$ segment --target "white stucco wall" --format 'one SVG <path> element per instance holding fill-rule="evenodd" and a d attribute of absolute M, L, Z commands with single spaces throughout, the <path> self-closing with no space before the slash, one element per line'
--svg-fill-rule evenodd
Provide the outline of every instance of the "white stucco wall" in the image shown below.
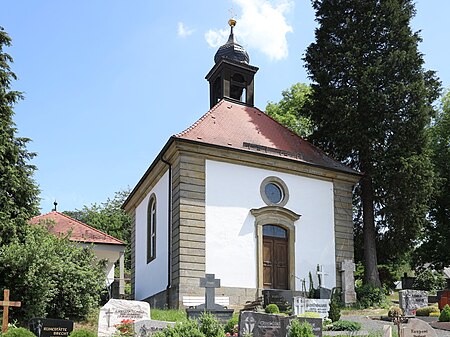
<path fill-rule="evenodd" d="M 323 285 L 329 289 L 336 285 L 335 274 L 334 204 L 333 199 L 333 186 L 331 182 L 255 168 L 207 160 L 206 168 L 206 272 L 215 274 L 216 278 L 221 279 L 221 286 L 257 288 L 256 263 L 256 242 L 254 218 L 250 213 L 251 209 L 266 206 L 260 195 L 260 184 L 267 176 L 274 176 L 284 180 L 289 190 L 289 201 L 284 207 L 302 216 L 295 224 L 296 229 L 295 248 L 295 264 L 296 290 L 301 290 L 301 279 L 306 279 L 306 284 L 308 289 L 308 273 L 312 272 L 315 277 L 317 264 L 323 265 L 323 271 L 327 273 Z M 317 287 L 317 282 L 313 285 Z"/>
<path fill-rule="evenodd" d="M 135 300 L 142 300 L 148 297 L 166 289 L 168 280 L 168 179 L 169 174 L 167 171 L 146 196 L 136 209 L 135 254 Z M 147 210 L 150 197 L 154 193 L 156 196 L 156 258 L 147 264 Z"/>

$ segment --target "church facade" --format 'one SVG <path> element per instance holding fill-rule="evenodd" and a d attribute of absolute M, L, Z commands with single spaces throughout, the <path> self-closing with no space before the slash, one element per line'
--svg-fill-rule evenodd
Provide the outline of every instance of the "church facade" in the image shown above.
<path fill-rule="evenodd" d="M 228 42 L 219 49 L 215 56 L 215 64 L 206 77 L 210 84 L 210 110 L 185 131 L 171 137 L 134 189 L 124 204 L 124 209 L 134 217 L 132 232 L 132 291 L 135 299 L 148 301 L 154 307 L 181 307 L 185 296 L 202 296 L 204 291 L 199 285 L 199 279 L 209 273 L 221 280 L 221 287 L 216 290 L 216 296 L 229 296 L 230 306 L 239 307 L 261 295 L 262 289 L 284 289 L 303 291 L 310 272 L 314 276 L 320 265 L 322 286 L 329 288 L 342 287 L 341 262 L 353 259 L 352 188 L 361 176 L 357 172 L 328 157 L 322 152 L 253 106 L 254 88 L 254 76 L 258 69 L 250 65 L 248 54 L 234 39 L 233 28 L 236 22 L 230 19 L 231 33 Z"/>

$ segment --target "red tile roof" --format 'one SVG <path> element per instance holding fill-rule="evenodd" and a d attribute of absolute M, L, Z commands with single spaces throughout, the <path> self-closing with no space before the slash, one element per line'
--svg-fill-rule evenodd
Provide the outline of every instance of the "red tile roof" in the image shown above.
<path fill-rule="evenodd" d="M 87 243 L 95 243 L 121 245 L 125 245 L 124 242 L 86 224 L 56 211 L 51 211 L 53 212 L 33 217 L 30 221 L 31 224 L 37 224 L 41 221 L 49 220 L 53 220 L 52 226 L 49 227 L 49 231 L 57 235 L 65 235 L 70 232 L 69 240 L 73 241 Z"/>
<path fill-rule="evenodd" d="M 252 152 L 262 153 L 273 156 L 286 158 L 313 165 L 354 174 L 359 173 L 326 155 L 320 150 L 285 127 L 257 108 L 243 105 L 225 100 L 222 100 L 190 127 L 184 131 L 174 136 L 178 138 Z"/>

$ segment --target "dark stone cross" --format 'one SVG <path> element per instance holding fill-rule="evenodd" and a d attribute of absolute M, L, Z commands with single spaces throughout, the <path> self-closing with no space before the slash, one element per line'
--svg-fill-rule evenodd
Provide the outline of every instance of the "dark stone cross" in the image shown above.
<path fill-rule="evenodd" d="M 107 325 L 109 329 L 110 326 L 110 319 L 113 312 L 112 310 L 111 312 L 111 308 L 107 308 L 109 309 L 106 311 L 107 321 Z"/>
<path fill-rule="evenodd" d="M 220 286 L 220 279 L 215 279 L 215 274 L 206 274 L 205 277 L 200 279 L 200 286 L 205 288 L 205 301 L 206 309 L 211 309 L 215 308 L 215 288 L 219 288 Z"/>
<path fill-rule="evenodd" d="M 10 292 L 9 289 L 4 289 L 4 300 L 0 302 L 0 306 L 3 306 L 3 314 L 2 329 L 2 333 L 6 333 L 8 329 L 8 325 L 9 307 L 19 307 L 21 306 L 21 302 L 17 301 L 9 301 L 9 296 Z"/>

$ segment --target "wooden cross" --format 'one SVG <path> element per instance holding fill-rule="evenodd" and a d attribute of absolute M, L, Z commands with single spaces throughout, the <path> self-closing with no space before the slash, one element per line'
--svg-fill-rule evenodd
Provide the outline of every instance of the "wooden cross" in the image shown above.
<path fill-rule="evenodd" d="M 9 296 L 10 292 L 9 289 L 4 289 L 4 300 L 0 302 L 0 306 L 3 306 L 3 314 L 2 329 L 2 333 L 6 333 L 8 329 L 8 323 L 9 307 L 19 307 L 21 306 L 21 302 L 17 301 L 13 302 L 14 301 L 9 301 Z"/>

